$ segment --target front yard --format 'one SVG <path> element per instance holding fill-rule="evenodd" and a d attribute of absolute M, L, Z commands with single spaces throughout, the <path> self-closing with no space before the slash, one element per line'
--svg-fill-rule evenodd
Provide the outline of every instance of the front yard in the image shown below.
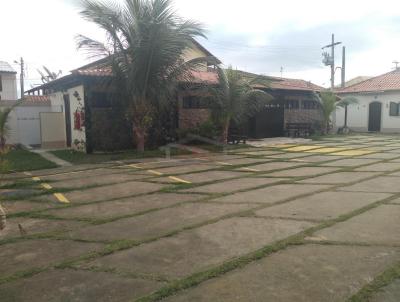
<path fill-rule="evenodd" d="M 4 160 L 7 162 L 5 167 L 6 173 L 16 172 L 21 171 L 29 171 L 43 169 L 48 169 L 57 167 L 57 165 L 45 159 L 39 155 L 24 149 L 15 149 L 17 150 L 12 150 L 4 156 Z"/>

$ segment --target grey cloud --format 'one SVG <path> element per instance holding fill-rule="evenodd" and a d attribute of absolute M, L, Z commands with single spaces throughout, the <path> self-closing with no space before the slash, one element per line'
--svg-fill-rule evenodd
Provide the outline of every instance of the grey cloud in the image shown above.
<path fill-rule="evenodd" d="M 348 58 L 350 59 L 358 53 L 373 48 L 376 44 L 376 37 L 374 34 L 391 29 L 391 31 L 399 31 L 400 27 L 399 22 L 395 18 L 390 19 L 384 18 L 373 17 L 346 23 L 334 23 L 321 25 L 304 30 L 298 30 L 293 26 L 288 26 L 283 30 L 266 34 L 266 37 L 269 42 L 265 47 L 250 47 L 249 42 L 253 37 L 252 33 L 244 34 L 231 33 L 228 28 L 211 28 L 209 31 L 209 40 L 201 42 L 224 62 L 254 72 L 278 72 L 282 65 L 286 70 L 295 72 L 310 69 L 323 68 L 321 52 L 322 53 L 321 47 L 330 43 L 331 35 L 334 32 L 337 41 L 342 41 L 347 49 Z M 338 64 L 340 62 L 341 54 L 341 48 L 336 47 Z"/>

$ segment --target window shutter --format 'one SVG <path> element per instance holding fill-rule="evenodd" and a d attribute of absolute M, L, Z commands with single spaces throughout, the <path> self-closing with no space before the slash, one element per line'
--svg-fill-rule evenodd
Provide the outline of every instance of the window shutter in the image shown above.
<path fill-rule="evenodd" d="M 394 102 L 390 102 L 390 108 L 389 115 L 392 116 L 399 116 L 399 104 Z"/>

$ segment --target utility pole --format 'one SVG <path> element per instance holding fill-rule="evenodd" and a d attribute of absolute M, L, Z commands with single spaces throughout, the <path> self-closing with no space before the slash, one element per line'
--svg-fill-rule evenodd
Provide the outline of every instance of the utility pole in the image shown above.
<path fill-rule="evenodd" d="M 283 78 L 283 67 L 281 66 L 280 70 L 281 78 Z"/>
<path fill-rule="evenodd" d="M 24 61 L 22 57 L 20 58 L 20 62 L 16 61 L 13 61 L 17 64 L 20 65 L 20 85 L 21 95 L 21 99 L 23 98 L 24 94 L 24 69 L 25 69 L 24 65 Z"/>
<path fill-rule="evenodd" d="M 331 87 L 332 91 L 334 89 L 335 77 L 335 46 L 340 44 L 343 42 L 335 42 L 334 35 L 333 33 L 332 35 L 332 39 L 331 44 L 327 45 L 321 48 L 323 49 L 327 48 L 331 48 L 331 55 L 330 55 L 326 52 L 323 53 L 324 58 L 323 63 L 327 66 L 329 65 L 331 68 Z"/>
<path fill-rule="evenodd" d="M 398 65 L 400 62 L 398 61 L 394 61 L 391 63 L 395 64 L 395 70 L 398 70 Z"/>
<path fill-rule="evenodd" d="M 342 51 L 342 60 L 341 77 L 341 87 L 344 88 L 345 88 L 345 77 L 346 61 L 346 48 L 347 47 L 343 46 Z"/>

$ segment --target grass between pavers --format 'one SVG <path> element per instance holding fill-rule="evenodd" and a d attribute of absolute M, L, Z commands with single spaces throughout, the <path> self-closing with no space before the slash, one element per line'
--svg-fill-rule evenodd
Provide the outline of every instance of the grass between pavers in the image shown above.
<path fill-rule="evenodd" d="M 118 247 L 118 250 L 132 247 L 138 244 L 137 242 L 131 243 L 133 242 L 125 243 L 118 242 L 110 246 L 109 251 L 111 251 L 116 247 Z M 179 230 L 175 230 L 169 234 L 159 237 L 161 238 L 167 236 L 171 236 L 180 232 Z M 247 213 L 233 213 L 234 217 L 236 217 L 239 215 L 250 215 Z M 197 226 L 192 226 L 182 229 L 184 230 L 194 228 L 201 226 L 202 225 L 195 225 Z M 215 222 L 227 218 L 221 217 L 219 217 Z M 299 198 L 299 196 L 295 196 L 297 197 L 291 198 L 292 199 Z M 327 189 L 330 190 L 335 189 L 331 187 L 331 188 Z M 314 192 L 313 194 L 309 194 L 312 195 L 317 193 L 319 192 Z M 305 178 L 309 178 L 314 176 L 309 176 Z M 338 187 L 344 186 L 342 185 L 338 185 Z M 356 167 L 352 167 L 350 170 L 355 168 Z M 213 223 L 212 220 L 211 222 L 207 222 L 209 223 Z M 385 172 L 381 174 L 389 173 Z M 253 188 L 249 190 L 253 190 L 255 188 Z M 249 212 L 247 209 L 245 212 Z M 358 215 L 356 212 L 354 215 Z M 359 181 L 358 181 L 354 183 L 361 182 Z M 286 202 L 290 201 L 291 200 L 287 200 Z M 272 204 L 271 206 L 272 206 L 276 204 Z M 230 195 L 228 194 L 223 194 L 226 195 Z M 329 226 L 324 226 L 326 227 L 330 226 L 328 225 Z M 396 198 L 398 198 L 397 195 Z M 79 240 L 80 239 L 76 240 L 79 241 Z M 364 181 L 366 180 L 361 180 Z M 156 240 L 158 239 L 153 239 Z"/>
<path fill-rule="evenodd" d="M 29 179 L 18 179 L 9 184 L 7 184 L 0 186 L 0 189 L 21 189 L 32 188 L 38 185 L 38 184 L 39 183 Z"/>
<path fill-rule="evenodd" d="M 375 293 L 380 291 L 386 286 L 390 285 L 394 281 L 397 279 L 400 279 L 400 261 L 393 266 L 387 269 L 382 273 L 376 277 L 375 277 L 373 281 L 366 285 L 357 293 L 348 299 L 347 302 L 363 302 L 368 301 Z"/>
<path fill-rule="evenodd" d="M 213 268 L 206 271 L 196 273 L 186 278 L 180 279 L 171 283 L 150 295 L 140 298 L 134 301 L 141 302 L 156 302 L 173 295 L 181 291 L 198 285 L 203 282 L 213 278 L 219 277 L 233 270 L 239 269 L 250 263 L 261 259 L 271 254 L 285 249 L 290 246 L 308 244 L 320 244 L 319 242 L 307 242 L 305 238 L 318 231 L 332 226 L 337 223 L 345 221 L 354 217 L 393 199 L 393 197 L 390 197 L 344 215 L 342 215 L 335 219 L 329 220 L 325 222 L 284 239 L 276 242 L 274 244 L 266 246 L 256 251 L 229 261 L 223 263 L 219 266 Z M 397 199 L 400 194 L 398 194 Z"/>
<path fill-rule="evenodd" d="M 44 219 L 63 220 L 74 220 L 92 223 L 95 224 L 100 224 L 115 221 L 123 218 L 127 218 L 145 214 L 153 211 L 154 209 L 138 213 L 127 215 L 117 216 L 105 219 L 72 218 L 63 218 L 47 214 L 41 212 L 46 212 L 48 209 L 42 209 L 40 210 L 36 210 L 29 212 L 22 212 L 11 214 L 10 217 L 24 217 Z M 217 194 L 186 192 L 180 192 L 180 190 L 192 188 L 204 185 L 227 181 L 222 179 L 217 181 L 199 183 L 197 184 L 172 184 L 155 192 L 139 194 L 135 194 L 127 197 L 135 197 L 160 193 L 179 193 L 204 195 L 206 198 L 198 201 L 205 201 L 234 194 L 232 192 L 226 193 L 217 193 Z M 244 192 L 276 185 L 281 184 L 294 184 L 299 181 L 306 179 L 315 177 L 315 175 L 311 176 L 304 176 L 289 178 L 278 183 L 275 183 L 263 185 L 253 188 L 244 189 L 237 192 Z M 378 176 L 383 176 L 389 173 L 393 173 L 393 171 L 388 172 L 379 172 L 381 173 L 359 181 L 336 184 L 334 188 L 338 187 L 351 185 L 374 178 Z M 111 200 L 93 202 L 89 202 L 72 205 L 63 205 L 55 209 L 61 209 L 69 207 L 76 207 L 93 204 L 112 201 L 121 199 L 122 198 L 109 199 Z M 254 173 L 250 173 L 244 176 L 239 176 L 231 179 L 236 179 L 258 177 L 265 177 L 265 172 L 261 171 Z M 338 170 L 317 175 L 324 175 L 341 172 L 349 172 L 361 166 L 348 167 L 344 167 Z M 303 167 L 303 165 L 284 169 L 287 170 L 294 169 L 298 167 Z M 67 189 L 64 188 L 65 192 L 73 191 L 77 189 Z M 304 166 L 314 167 L 318 165 L 306 164 Z M 89 186 L 81 189 L 87 189 L 98 186 Z M 42 194 L 48 194 L 47 190 Z M 388 160 L 382 160 L 383 162 Z M 162 208 L 154 210 L 160 210 Z"/>
<path fill-rule="evenodd" d="M 251 262 L 262 258 L 272 253 L 283 249 L 291 245 L 308 243 L 305 238 L 315 232 L 351 218 L 392 200 L 399 197 L 400 193 L 396 195 L 374 203 L 362 208 L 328 221 L 282 240 L 267 246 L 257 251 L 224 263 L 222 265 L 204 272 L 197 273 L 188 277 L 174 282 L 170 284 L 151 295 L 138 301 L 158 301 L 163 298 L 171 295 L 183 289 L 194 286 L 204 281 L 221 275 L 234 269 L 239 268 Z M 52 267 L 60 269 L 73 268 L 83 262 L 87 262 L 119 251 L 124 250 L 160 239 L 173 236 L 181 232 L 197 228 L 201 226 L 211 224 L 227 218 L 246 216 L 259 208 L 233 213 L 197 224 L 183 227 L 169 232 L 160 236 L 139 241 L 129 240 L 121 240 L 107 244 L 103 250 L 98 252 L 92 252 L 76 257 L 64 260 L 54 265 L 44 268 L 36 268 L 25 271 L 20 271 L 8 276 L 0 277 L 0 284 L 17 280 L 21 278 L 29 277 Z M 67 238 L 60 238 L 56 236 L 61 232 L 55 232 L 53 233 L 32 235 L 22 239 L 42 239 L 65 240 Z M 1 244 L 10 244 L 20 241 L 20 238 L 10 238 Z M 85 240 L 73 239 L 74 241 L 85 242 L 91 242 Z M 318 244 L 318 242 L 313 242 L 313 244 Z M 307 194 L 312 195 L 317 193 Z"/>
<path fill-rule="evenodd" d="M 87 164 L 121 160 L 138 159 L 144 158 L 161 157 L 165 157 L 165 151 L 159 150 L 160 149 L 147 150 L 144 152 L 139 152 L 135 150 L 129 150 L 116 152 L 104 153 L 98 153 L 88 154 L 68 149 L 62 150 L 51 151 L 51 153 L 60 158 L 66 161 L 70 162 L 74 164 Z M 223 148 L 218 146 L 210 145 L 205 145 L 199 144 L 201 145 L 192 145 L 198 148 L 203 149 L 214 152 L 222 152 Z M 171 156 L 192 154 L 192 152 L 185 150 L 180 149 L 172 148 L 170 154 Z M 226 150 L 234 150 L 244 148 L 251 148 L 254 146 L 246 145 L 229 145 Z"/>
<path fill-rule="evenodd" d="M 127 197 L 132 197 L 156 193 L 171 192 L 180 193 L 180 190 L 205 185 L 211 183 L 222 182 L 227 180 L 222 179 L 216 181 L 199 183 L 197 184 L 174 184 L 155 192 L 129 196 Z M 53 189 L 49 191 L 44 191 L 38 194 L 34 194 L 35 197 L 43 194 L 51 194 L 53 190 L 59 192 L 67 192 L 76 190 L 80 190 L 98 187 L 98 185 L 91 185 L 86 187 L 76 188 L 64 188 L 59 190 Z M 273 171 L 260 171 L 261 172 L 251 173 L 245 176 L 239 176 L 231 179 L 237 179 L 249 177 L 263 177 L 268 176 L 267 173 L 272 173 Z M 330 174 L 340 172 L 348 172 L 362 166 L 366 166 L 371 164 L 363 164 L 358 166 L 348 167 L 343 167 L 339 170 L 318 175 Z M 305 179 L 315 177 L 315 175 L 311 176 L 305 176 L 292 178 L 282 181 L 282 183 L 289 184 Z M 301 167 L 317 167 L 326 161 L 322 162 L 314 163 L 305 163 L 301 165 L 284 169 L 285 170 L 295 169 Z M 40 217 L 40 212 L 46 211 L 46 209 L 33 211 L 34 218 L 44 218 L 51 219 L 51 217 Z M 223 166 L 206 170 L 207 171 L 218 170 L 230 170 L 232 167 Z M 29 217 L 29 212 L 11 214 L 15 217 L 24 216 Z M 357 182 L 338 184 L 339 185 L 347 185 L 356 183 L 370 179 L 370 177 Z M 394 171 L 382 172 L 378 175 L 371 177 L 383 176 Z M 252 165 L 252 164 L 235 165 L 233 168 Z M 66 220 L 70 220 L 91 221 L 87 219 L 63 219 Z M 276 183 L 264 185 L 256 188 L 268 187 L 266 186 L 276 185 Z M 384 159 L 376 162 L 387 162 L 391 159 Z M 92 202 L 75 205 L 78 206 L 92 204 Z M 243 191 L 254 190 L 255 188 L 241 190 Z M 225 193 L 220 196 L 225 196 L 232 193 Z M 277 162 L 286 161 L 284 160 L 274 160 Z M 121 199 L 119 198 L 108 200 L 109 201 Z M 192 172 L 188 172 L 181 174 L 184 175 Z M 16 201 L 21 198 L 15 197 Z M 61 218 L 53 217 L 53 219 L 59 219 Z M 121 219 L 117 217 L 112 220 Z M 101 222 L 92 221 L 96 223 L 103 223 Z M 274 171 L 278 171 L 281 169 L 278 169 Z M 205 171 L 198 171 L 200 173 Z M 206 193 L 203 195 L 210 195 Z M 101 202 L 107 202 L 105 201 L 98 201 Z M 127 218 L 125 215 L 123 218 Z"/>
<path fill-rule="evenodd" d="M 76 164 L 92 164 L 113 161 L 135 159 L 147 158 L 158 157 L 165 157 L 165 152 L 157 149 L 153 150 L 147 150 L 144 152 L 139 152 L 135 150 L 131 150 L 118 152 L 106 153 L 98 153 L 88 154 L 72 150 L 67 149 L 65 150 L 59 150 L 51 151 L 51 153 L 60 158 L 71 163 Z M 171 151 L 171 155 L 182 155 L 191 154 L 191 152 L 183 150 L 179 150 L 173 149 Z"/>
<path fill-rule="evenodd" d="M 48 268 L 45 267 L 41 267 L 39 268 L 35 268 L 23 271 L 21 271 L 11 275 L 3 277 L 0 277 L 0 285 L 2 285 L 2 284 L 14 281 L 24 278 L 28 278 L 44 271 Z"/>
<path fill-rule="evenodd" d="M 3 157 L 8 162 L 8 173 L 23 171 L 29 171 L 45 169 L 49 169 L 59 167 L 54 162 L 49 161 L 38 154 L 22 149 L 15 149 L 17 150 L 12 150 Z"/>

